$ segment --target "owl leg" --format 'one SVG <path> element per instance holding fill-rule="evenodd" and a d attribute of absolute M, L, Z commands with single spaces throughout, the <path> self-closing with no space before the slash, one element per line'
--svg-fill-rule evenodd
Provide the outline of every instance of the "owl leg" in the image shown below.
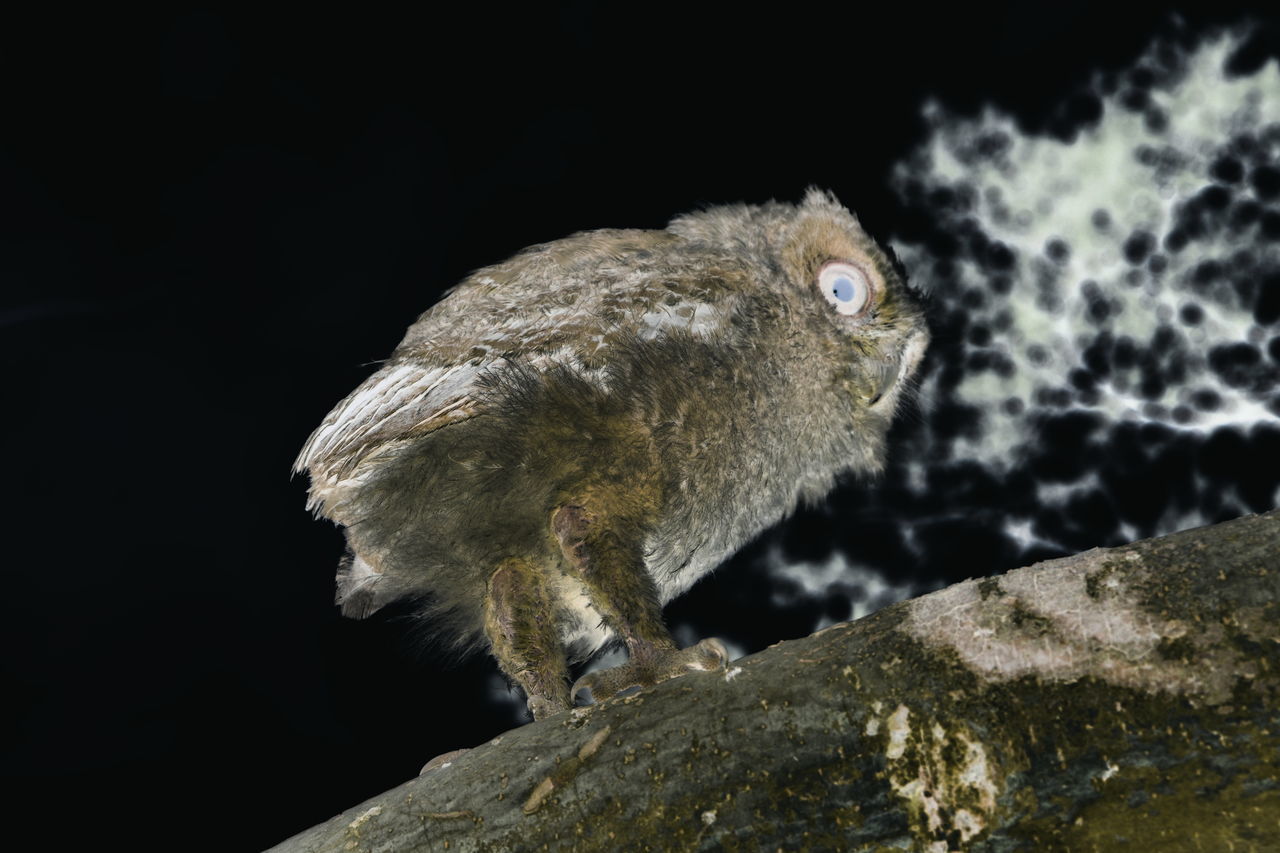
<path fill-rule="evenodd" d="M 630 688 L 648 686 L 688 672 L 721 669 L 728 661 L 728 652 L 719 640 L 709 638 L 687 649 L 678 649 L 663 620 L 658 592 L 644 564 L 637 545 L 627 544 L 638 537 L 626 535 L 615 526 L 580 505 L 560 506 L 552 515 L 552 530 L 571 571 L 586 585 L 593 603 L 604 617 L 605 623 L 625 641 L 629 656 L 628 664 L 587 674 L 572 686 L 571 697 L 584 692 L 590 700 L 602 699 Z"/>
<path fill-rule="evenodd" d="M 490 577 L 484 612 L 484 629 L 500 668 L 525 690 L 529 711 L 538 720 L 567 709 L 571 705 L 567 688 L 568 676 L 567 666 L 543 572 L 528 561 L 508 558 Z"/>

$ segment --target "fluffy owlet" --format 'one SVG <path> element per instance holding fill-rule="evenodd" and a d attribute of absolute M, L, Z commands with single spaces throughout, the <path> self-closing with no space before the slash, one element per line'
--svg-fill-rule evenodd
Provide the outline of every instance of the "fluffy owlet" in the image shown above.
<path fill-rule="evenodd" d="M 563 711 L 583 687 L 597 698 L 690 671 L 723 667 L 727 652 L 714 638 L 681 651 L 664 625 L 661 608 L 802 500 L 824 497 L 840 472 L 880 469 L 889 422 L 928 342 L 921 310 L 886 254 L 832 196 L 811 189 L 802 203 L 719 207 L 678 217 L 664 230 L 599 230 L 532 247 L 505 262 L 475 272 L 417 319 L 385 365 L 335 407 L 304 445 L 295 468 L 311 473 L 310 506 L 344 528 L 349 552 L 338 568 L 338 599 L 345 614 L 362 618 L 399 596 L 417 598 L 441 638 L 458 647 L 486 645 L 506 675 L 522 686 L 535 719 Z M 626 644 L 628 664 L 589 674 L 570 690 L 567 666 L 616 641 Z"/>

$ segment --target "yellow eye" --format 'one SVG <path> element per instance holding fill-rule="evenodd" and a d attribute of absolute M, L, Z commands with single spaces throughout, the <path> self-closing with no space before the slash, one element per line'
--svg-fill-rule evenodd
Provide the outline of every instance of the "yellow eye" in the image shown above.
<path fill-rule="evenodd" d="M 853 317 L 859 316 L 865 312 L 871 303 L 872 289 L 867 277 L 858 266 L 846 261 L 829 261 L 821 269 L 818 276 L 818 285 L 825 298 L 840 314 Z"/>

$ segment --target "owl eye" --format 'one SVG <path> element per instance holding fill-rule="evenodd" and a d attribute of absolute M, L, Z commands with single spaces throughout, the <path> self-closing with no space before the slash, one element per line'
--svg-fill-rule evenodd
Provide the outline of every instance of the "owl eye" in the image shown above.
<path fill-rule="evenodd" d="M 818 285 L 827 300 L 840 314 L 848 316 L 858 316 L 864 313 L 871 301 L 872 289 L 865 274 L 854 264 L 843 261 L 830 261 L 823 266 L 818 275 Z"/>

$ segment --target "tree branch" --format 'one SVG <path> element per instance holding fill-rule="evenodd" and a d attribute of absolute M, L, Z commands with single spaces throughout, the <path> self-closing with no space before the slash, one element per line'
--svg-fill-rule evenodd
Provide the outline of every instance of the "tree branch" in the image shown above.
<path fill-rule="evenodd" d="M 1114 549 L 1100 549 L 948 588 L 734 662 L 725 673 L 688 675 L 648 690 L 515 729 L 273 848 L 278 852 L 572 849 L 858 849 L 905 846 L 916 850 L 1115 849 L 1127 842 L 1168 850 L 1280 849 L 1280 510 Z"/>

